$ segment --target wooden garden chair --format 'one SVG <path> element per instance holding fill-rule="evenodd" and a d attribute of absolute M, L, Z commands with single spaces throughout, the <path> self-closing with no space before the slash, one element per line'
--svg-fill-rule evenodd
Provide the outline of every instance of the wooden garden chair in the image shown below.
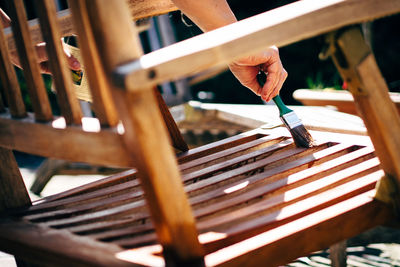
<path fill-rule="evenodd" d="M 85 1 L 71 0 L 70 6 L 78 36 L 101 127 L 95 132 L 85 131 L 70 83 L 69 71 L 65 67 L 52 0 L 37 1 L 44 39 L 48 46 L 62 117 L 52 115 L 36 64 L 23 13 L 22 0 L 10 1 L 14 35 L 23 63 L 34 111 L 30 113 L 25 111 L 12 68 L 8 60 L 7 46 L 1 33 L 1 76 L 8 107 L 3 106 L 0 118 L 0 197 L 1 201 L 0 248 L 21 260 L 43 265 L 66 266 L 156 266 L 165 264 L 169 266 L 277 266 L 331 245 L 378 225 L 393 222 L 398 205 L 398 188 L 400 173 L 400 119 L 388 96 L 385 83 L 357 27 L 347 28 L 328 35 L 331 53 L 343 77 L 348 83 L 367 127 L 373 146 L 367 137 L 312 132 L 318 144 L 310 149 L 296 148 L 286 128 L 270 130 L 258 129 L 175 155 L 153 91 L 156 83 L 220 65 L 273 44 L 281 46 L 338 29 L 351 24 L 400 12 L 400 1 L 382 1 L 362 0 L 302 1 L 280 8 L 148 54 L 143 56 L 125 1 L 91 0 Z M 11 150 L 70 160 L 111 166 L 136 167 L 125 172 L 31 203 Z"/>

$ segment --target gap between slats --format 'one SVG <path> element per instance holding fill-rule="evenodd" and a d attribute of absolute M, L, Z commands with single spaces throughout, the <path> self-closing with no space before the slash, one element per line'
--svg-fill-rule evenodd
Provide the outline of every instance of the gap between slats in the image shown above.
<path fill-rule="evenodd" d="M 346 151 L 345 148 L 350 149 L 350 151 L 353 149 L 355 149 L 348 146 L 345 146 L 341 147 L 341 145 L 337 145 L 335 150 L 333 150 L 334 151 Z M 335 148 L 335 146 L 331 147 L 330 149 L 332 150 L 333 149 L 331 148 Z M 307 163 L 302 163 L 305 164 L 307 167 Z M 346 153 L 349 152 L 348 150 Z M 331 150 L 331 154 L 332 152 Z M 334 152 L 333 154 L 335 154 Z"/>
<path fill-rule="evenodd" d="M 6 1 L 8 8 L 10 17 L 12 21 L 12 26 L 14 38 L 16 43 L 21 65 L 24 71 L 24 75 L 27 85 L 29 95 L 35 115 L 35 119 L 38 121 L 42 121 L 46 122 L 51 120 L 53 116 L 49 101 L 42 77 L 38 66 L 36 52 L 32 44 L 26 16 L 24 4 L 22 0 L 16 0 L 14 1 Z"/>
<path fill-rule="evenodd" d="M 254 215 L 250 218 L 244 214 L 241 221 L 232 220 L 228 226 L 202 229 L 200 225 L 197 226 L 202 233 L 213 232 L 225 237 L 217 241 L 211 242 L 205 245 L 207 253 L 220 249 L 235 242 L 240 241 L 273 228 L 291 221 L 313 213 L 356 196 L 363 193 L 374 189 L 376 182 L 382 176 L 383 172 L 379 171 L 360 177 L 352 177 L 357 179 L 353 180 L 336 187 L 327 189 L 313 194 L 307 198 L 302 199 L 298 202 L 285 202 L 283 198 L 274 205 L 280 205 L 279 210 L 266 207 L 260 212 Z M 156 243 L 156 236 L 154 232 L 149 233 L 145 232 L 133 237 L 124 238 L 125 236 L 110 238 L 105 239 L 124 248 L 132 248 Z"/>
<path fill-rule="evenodd" d="M 70 219 L 66 219 L 60 220 L 56 222 L 46 222 L 47 225 L 61 227 L 61 225 L 67 225 L 71 226 L 72 225 L 80 224 L 83 222 L 79 220 L 88 217 L 85 215 L 79 215 L 81 216 L 76 216 Z M 37 220 L 39 219 L 39 217 L 44 216 L 40 219 L 42 220 L 47 216 L 50 214 L 57 214 L 57 216 L 62 217 L 61 215 L 63 211 L 58 211 L 60 212 L 52 212 L 45 214 L 40 214 L 32 216 Z M 116 207 L 115 210 L 118 210 L 124 214 L 127 212 L 121 210 L 120 207 Z M 131 209 L 129 204 L 125 205 L 120 204 L 123 206 L 127 208 L 127 209 Z M 114 215 L 114 209 L 110 207 L 110 213 Z M 104 204 L 103 209 L 109 208 L 105 205 Z M 103 214 L 103 211 L 99 211 L 99 214 Z M 285 160 L 288 160 L 288 157 L 285 156 Z M 255 167 L 260 168 L 259 164 Z M 84 209 L 80 206 L 80 210 Z M 65 211 L 66 214 L 70 212 Z M 94 218 L 90 218 L 91 221 Z M 228 176 L 225 180 L 229 178 Z M 280 159 L 278 158 L 279 159 L 274 159 L 276 160 Z M 96 217 L 95 215 L 92 216 Z M 270 150 L 267 151 L 270 152 Z"/>
<path fill-rule="evenodd" d="M 264 190 L 266 195 L 262 198 L 258 199 L 258 203 L 252 204 L 245 199 L 243 201 L 244 205 L 250 206 L 242 208 L 244 210 L 251 208 L 253 206 L 259 207 L 259 212 L 267 209 L 268 207 L 267 203 L 270 202 L 269 206 L 271 208 L 279 204 L 279 200 L 276 204 L 277 199 L 283 199 L 282 195 L 286 191 L 290 189 L 293 191 L 302 192 L 306 195 L 310 193 L 305 193 L 306 191 L 302 189 L 297 189 L 293 186 L 290 188 L 286 188 L 283 184 L 280 188 L 280 191 L 272 188 L 268 188 L 268 185 Z M 198 212 L 198 210 L 194 210 L 197 216 L 197 220 L 199 221 L 198 226 L 200 230 L 206 227 L 214 227 L 216 226 L 211 224 L 220 221 L 220 224 L 223 223 L 223 217 L 227 221 L 232 223 L 234 225 L 240 222 L 239 221 L 235 221 L 232 219 L 236 217 L 232 215 L 236 212 L 234 210 L 226 215 L 221 217 L 217 212 L 210 217 L 215 217 L 220 216 L 222 219 L 216 218 L 206 218 L 205 222 L 201 222 L 201 218 L 199 218 L 201 212 Z M 348 178 L 346 175 L 343 177 L 340 176 L 335 180 L 330 179 L 328 175 L 332 175 L 332 172 L 337 171 L 336 165 L 331 172 L 326 173 L 320 177 L 319 173 L 316 173 L 310 177 L 306 177 L 303 179 L 307 178 L 312 181 L 308 181 L 311 183 L 316 180 L 313 176 L 318 176 L 316 177 L 321 179 L 316 181 L 321 184 L 321 181 L 324 181 L 326 185 L 336 182 L 335 186 L 339 185 L 346 182 L 350 179 L 355 179 L 356 176 Z M 116 236 L 112 234 L 113 230 L 95 235 L 95 236 L 104 238 L 113 239 L 111 238 L 118 239 L 118 235 L 125 233 L 126 235 L 129 231 L 131 236 L 135 232 L 134 227 L 130 227 L 125 232 L 122 230 L 116 230 Z M 360 152 L 353 156 L 355 159 L 350 164 L 340 167 L 343 168 L 347 168 L 351 166 L 360 162 Z M 249 215 L 252 215 L 238 209 L 237 213 L 242 220 L 247 219 Z M 370 169 L 364 172 L 359 173 L 360 176 L 364 174 L 372 171 L 376 169 L 376 165 L 375 168 Z M 326 190 L 331 188 L 329 186 L 324 189 L 321 185 L 319 190 Z M 272 190 L 276 190 L 276 194 L 267 194 Z M 312 185 L 304 185 L 315 189 L 317 187 Z M 230 207 L 228 202 L 225 206 L 232 210 L 232 207 Z M 321 192 L 317 191 L 310 194 L 316 194 Z M 356 165 L 357 166 L 353 168 L 359 169 L 361 167 Z M 259 213 L 253 216 L 258 216 L 263 215 Z M 274 211 L 270 209 L 265 212 L 270 212 Z M 286 205 L 290 204 L 294 201 L 290 202 L 284 204 Z M 370 162 L 363 165 L 369 166 Z M 349 174 L 348 173 L 348 170 L 345 170 L 345 174 Z M 322 179 L 325 175 L 329 178 Z M 139 242 L 140 239 L 136 240 L 135 238 L 135 242 Z M 369 154 L 365 155 L 368 159 Z M 257 197 L 257 193 L 253 196 Z M 209 209 L 206 213 L 210 213 Z M 341 157 L 346 158 L 346 155 Z M 279 192 L 279 197 L 276 196 Z M 273 201 L 270 201 L 271 196 Z M 214 206 L 210 205 L 211 209 Z M 152 236 L 152 233 L 147 236 Z M 348 156 L 346 160 L 349 160 Z M 362 160 L 366 160 L 363 157 Z M 301 184 L 297 185 L 301 187 Z M 254 210 L 253 213 L 257 213 Z M 145 238 L 140 238 L 143 240 Z M 239 208 L 239 206 L 235 207 Z M 314 167 L 317 168 L 318 166 Z M 218 205 L 213 205 L 218 206 Z"/>

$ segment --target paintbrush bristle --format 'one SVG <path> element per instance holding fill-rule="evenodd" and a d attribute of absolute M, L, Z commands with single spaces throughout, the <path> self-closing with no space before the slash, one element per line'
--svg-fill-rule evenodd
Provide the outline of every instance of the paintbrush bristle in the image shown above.
<path fill-rule="evenodd" d="M 297 147 L 301 147 L 308 148 L 315 146 L 315 142 L 311 135 L 303 125 L 302 124 L 290 129 L 290 132 Z"/>

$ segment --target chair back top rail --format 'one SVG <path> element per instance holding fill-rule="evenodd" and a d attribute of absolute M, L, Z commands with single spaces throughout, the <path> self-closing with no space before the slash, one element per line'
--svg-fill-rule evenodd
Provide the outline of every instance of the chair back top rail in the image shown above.
<path fill-rule="evenodd" d="M 326 33 L 345 26 L 394 14 L 400 12 L 400 1 L 396 0 L 381 1 L 369 0 L 334 0 L 322 1 L 306 0 L 296 2 L 255 16 L 175 44 L 169 46 L 147 54 L 138 59 L 120 66 L 116 71 L 115 80 L 118 85 L 129 90 L 137 90 L 141 88 L 146 88 L 151 85 L 193 74 L 209 68 L 226 64 L 238 58 L 258 52 L 271 45 L 284 46 L 295 42 Z"/>

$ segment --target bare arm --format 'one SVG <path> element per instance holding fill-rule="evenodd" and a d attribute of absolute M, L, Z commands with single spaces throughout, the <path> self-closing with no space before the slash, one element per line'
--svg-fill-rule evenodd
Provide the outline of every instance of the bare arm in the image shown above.
<path fill-rule="evenodd" d="M 264 101 L 269 101 L 278 94 L 287 76 L 287 72 L 283 67 L 279 55 L 278 47 L 272 46 L 257 54 L 237 60 L 229 64 L 229 68 L 236 78 L 245 86 L 261 97 Z M 226 0 L 203 0 L 199 1 L 189 0 L 172 0 L 174 4 L 205 32 L 236 22 L 237 20 Z M 265 85 L 261 87 L 258 82 L 256 76 L 260 70 L 268 73 Z"/>
<path fill-rule="evenodd" d="M 225 0 L 203 0 L 199 1 L 181 0 L 173 0 L 174 4 L 205 32 L 230 24 L 237 21 L 237 20 L 230 7 Z"/>

